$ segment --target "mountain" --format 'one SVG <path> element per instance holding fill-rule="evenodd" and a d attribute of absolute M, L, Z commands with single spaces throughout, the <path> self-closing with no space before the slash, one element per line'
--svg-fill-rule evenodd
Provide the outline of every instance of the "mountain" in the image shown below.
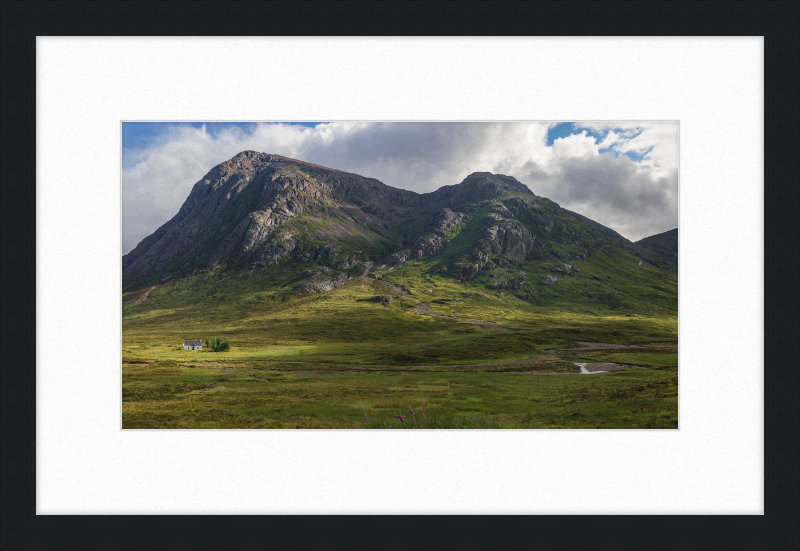
<path fill-rule="evenodd" d="M 377 255 L 394 247 L 398 237 L 390 229 L 408 216 L 418 194 L 389 187 L 375 180 L 279 156 L 245 151 L 214 168 L 197 182 L 177 214 L 123 257 L 123 280 L 126 288 L 149 283 L 197 269 L 213 269 L 228 263 L 250 270 L 268 267 L 291 253 L 308 256 L 310 243 L 323 242 L 335 245 L 315 255 L 337 255 L 336 245 L 364 249 L 365 254 Z"/>
<path fill-rule="evenodd" d="M 217 166 L 197 182 L 177 214 L 122 258 L 124 292 L 155 286 L 193 285 L 197 296 L 201 288 L 217 287 L 221 281 L 269 274 L 268 282 L 259 285 L 283 286 L 296 295 L 331 291 L 353 279 L 368 277 L 403 287 L 404 283 L 445 279 L 469 289 L 513 296 L 532 305 L 580 310 L 677 311 L 677 267 L 659 252 L 629 241 L 610 229 L 534 193 L 513 177 L 482 172 L 473 173 L 460 183 L 422 194 L 393 188 L 374 179 L 277 155 L 246 151 Z"/>
<path fill-rule="evenodd" d="M 567 211 L 601 233 L 615 240 L 623 246 L 647 261 L 668 271 L 675 271 L 677 263 L 677 229 L 673 230 L 676 236 L 674 257 L 661 253 L 641 243 L 647 243 L 649 237 L 636 242 L 632 242 L 614 230 L 605 226 L 578 213 L 571 211 Z M 666 258 L 667 262 L 663 262 Z"/>
<path fill-rule="evenodd" d="M 635 243 L 639 247 L 652 251 L 665 258 L 676 265 L 678 264 L 678 229 L 676 228 L 662 233 L 647 237 Z"/>

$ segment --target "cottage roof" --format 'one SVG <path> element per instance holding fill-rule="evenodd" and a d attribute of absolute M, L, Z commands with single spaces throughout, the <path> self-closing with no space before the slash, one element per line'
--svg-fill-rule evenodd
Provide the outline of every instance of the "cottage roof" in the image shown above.
<path fill-rule="evenodd" d="M 188 341 L 184 341 L 184 345 L 189 346 L 199 346 L 202 344 L 200 340 L 186 340 Z"/>

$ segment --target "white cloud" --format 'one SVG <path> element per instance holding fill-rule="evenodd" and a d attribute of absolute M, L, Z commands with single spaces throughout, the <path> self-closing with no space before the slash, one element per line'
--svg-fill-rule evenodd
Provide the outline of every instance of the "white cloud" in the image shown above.
<path fill-rule="evenodd" d="M 678 123 L 579 123 L 579 127 L 597 131 L 613 129 L 599 145 L 586 131 L 557 140 L 548 148 L 547 132 L 552 123 L 430 123 L 336 122 L 312 127 L 259 123 L 250 132 L 234 126 L 212 135 L 204 128 L 176 126 L 144 150 L 125 153 L 130 161 L 123 170 L 123 250 L 124 254 L 176 213 L 196 181 L 217 164 L 247 149 L 287 156 L 371 177 L 393 186 L 420 192 L 432 191 L 443 185 L 457 184 L 472 172 L 487 171 L 514 176 L 537 193 L 602 223 L 635 240 L 677 226 Z M 616 152 L 648 152 L 640 164 L 612 154 L 599 155 L 599 149 L 609 147 Z"/>
<path fill-rule="evenodd" d="M 623 134 L 610 130 L 598 146 L 599 149 L 607 149 L 611 147 L 616 144 L 624 138 Z"/>
<path fill-rule="evenodd" d="M 552 146 L 552 150 L 555 157 L 563 159 L 574 157 L 590 157 L 597 156 L 599 148 L 594 138 L 588 136 L 585 129 L 580 133 L 571 135 L 554 140 Z"/>
<path fill-rule="evenodd" d="M 651 122 L 579 122 L 574 124 L 579 128 L 586 128 L 598 132 L 609 131 L 600 145 L 600 149 L 605 149 L 611 147 L 613 151 L 624 154 L 630 152 L 645 156 L 641 164 L 641 168 L 646 168 L 663 176 L 673 172 L 677 175 L 679 159 L 679 125 L 677 121 L 655 121 Z"/>

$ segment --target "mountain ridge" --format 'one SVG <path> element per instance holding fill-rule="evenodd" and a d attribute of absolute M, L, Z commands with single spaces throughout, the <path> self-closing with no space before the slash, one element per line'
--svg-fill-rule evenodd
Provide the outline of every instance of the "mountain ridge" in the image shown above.
<path fill-rule="evenodd" d="M 571 211 L 567 211 L 599 231 L 610 237 L 615 239 L 646 260 L 656 265 L 662 266 L 664 258 L 672 263 L 677 265 L 677 242 L 675 243 L 674 258 L 668 254 L 663 254 L 651 247 L 645 245 L 650 239 L 659 235 L 664 235 L 674 231 L 677 236 L 677 228 L 664 233 L 646 237 L 638 241 L 634 242 L 626 238 L 614 230 L 576 212 Z"/>
<path fill-rule="evenodd" d="M 354 277 L 418 263 L 431 273 L 513 294 L 535 304 L 560 303 L 569 292 L 614 309 L 625 303 L 623 291 L 632 284 L 643 297 L 665 277 L 647 269 L 674 274 L 678 268 L 662 255 L 631 242 L 602 225 L 536 194 L 513 177 L 482 172 L 472 173 L 459 183 L 421 194 L 389 186 L 375 179 L 274 154 L 245 151 L 214 167 L 196 183 L 176 215 L 123 257 L 123 292 L 203 273 L 207 279 L 222 270 L 244 274 L 288 266 L 296 271 L 295 293 L 328 292 Z"/>
<path fill-rule="evenodd" d="M 650 250 L 677 265 L 678 263 L 678 229 L 676 228 L 662 233 L 652 235 L 635 242 L 636 245 L 644 249 Z"/>
<path fill-rule="evenodd" d="M 244 151 L 213 168 L 195 184 L 177 214 L 123 257 L 123 278 L 148 267 L 141 260 L 144 256 L 175 257 L 178 249 L 189 246 L 190 239 L 202 234 L 201 225 L 221 216 L 219 207 L 227 200 L 244 204 L 266 177 L 272 176 L 272 186 L 263 186 L 256 201 L 239 207 L 233 216 L 240 222 L 235 225 L 225 224 L 229 238 L 210 255 L 208 269 L 227 260 L 232 253 L 231 240 L 242 239 L 245 252 L 270 235 L 270 226 L 276 227 L 309 210 L 315 212 L 337 206 L 334 218 L 344 219 L 346 212 L 352 220 L 388 230 L 396 226 L 399 218 L 408 217 L 410 208 L 429 216 L 433 205 L 439 208 L 459 207 L 491 198 L 504 188 L 533 195 L 528 188 L 511 177 L 480 173 L 471 174 L 460 184 L 442 187 L 433 192 L 423 194 L 391 187 L 375 179 L 278 155 Z M 180 271 L 196 265 L 202 259 L 195 257 L 180 266 L 168 266 L 173 271 Z M 360 234 L 368 239 L 375 238 L 349 228 L 351 234 Z M 177 239 L 178 245 L 167 245 Z M 269 264 L 268 255 L 263 259 Z"/>

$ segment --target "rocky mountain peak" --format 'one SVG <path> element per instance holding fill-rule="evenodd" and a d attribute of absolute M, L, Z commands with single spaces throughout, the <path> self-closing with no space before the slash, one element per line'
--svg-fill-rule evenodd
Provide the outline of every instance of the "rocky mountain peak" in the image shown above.
<path fill-rule="evenodd" d="M 485 172 L 475 172 L 466 177 L 461 183 L 449 186 L 443 186 L 433 193 L 434 199 L 447 202 L 451 207 L 467 203 L 477 203 L 482 201 L 495 199 L 507 191 L 532 194 L 528 187 L 521 183 L 513 177 Z"/>
<path fill-rule="evenodd" d="M 295 165 L 332 172 L 340 173 L 340 170 L 331 168 L 276 154 L 263 153 L 251 150 L 247 150 L 239 153 L 230 159 L 216 166 L 204 176 L 202 180 L 209 183 L 238 174 L 250 174 L 262 170 L 268 166 L 275 164 Z"/>
<path fill-rule="evenodd" d="M 531 192 L 526 186 L 513 177 L 500 174 L 495 174 L 488 172 L 474 172 L 468 176 L 458 185 L 465 186 L 478 186 L 495 185 L 515 190 L 516 191 Z"/>
<path fill-rule="evenodd" d="M 243 160 L 256 159 L 264 157 L 268 157 L 271 155 L 251 150 L 246 150 L 241 152 L 234 156 L 223 164 L 233 164 Z"/>
<path fill-rule="evenodd" d="M 457 186 L 464 189 L 478 190 L 482 190 L 487 193 L 498 195 L 505 191 L 510 191 L 526 193 L 531 193 L 530 189 L 513 177 L 500 174 L 493 174 L 489 172 L 476 172 L 469 175 Z"/>

